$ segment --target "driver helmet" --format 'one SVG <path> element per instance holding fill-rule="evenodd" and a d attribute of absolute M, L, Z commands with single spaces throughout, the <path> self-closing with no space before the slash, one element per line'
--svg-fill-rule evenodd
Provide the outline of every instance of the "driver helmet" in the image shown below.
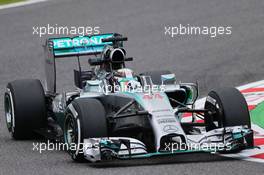
<path fill-rule="evenodd" d="M 128 90 L 132 88 L 133 89 L 134 89 L 141 85 L 140 84 L 137 80 L 137 76 L 136 78 L 134 71 L 130 69 L 126 68 L 121 68 L 123 69 L 118 69 L 115 74 L 116 79 L 122 90 Z"/>

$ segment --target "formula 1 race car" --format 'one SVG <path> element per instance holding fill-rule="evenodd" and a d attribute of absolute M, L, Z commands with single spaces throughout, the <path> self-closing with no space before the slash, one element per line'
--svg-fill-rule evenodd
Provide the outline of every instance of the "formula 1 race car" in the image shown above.
<path fill-rule="evenodd" d="M 126 52 L 122 45 L 127 38 L 115 33 L 97 35 L 56 38 L 51 38 L 46 41 L 45 52 L 46 86 L 44 91 L 40 81 L 35 79 L 28 79 L 18 80 L 8 83 L 4 99 L 7 127 L 14 139 L 31 139 L 38 135 L 42 135 L 49 139 L 65 143 L 72 158 L 77 161 L 87 160 L 93 162 L 116 159 L 122 159 L 141 158 L 162 155 L 171 155 L 180 153 L 201 152 L 219 152 L 224 153 L 235 152 L 253 147 L 253 133 L 251 126 L 249 113 L 245 99 L 236 88 L 224 88 L 211 91 L 206 98 L 204 109 L 197 109 L 194 105 L 198 97 L 198 87 L 196 83 L 177 83 L 175 75 L 169 71 L 153 71 L 136 74 L 125 65 L 127 61 L 131 61 L 134 59 L 126 56 Z M 66 57 L 77 58 L 79 69 L 74 71 L 75 91 L 57 93 L 56 88 L 56 59 Z M 79 59 L 89 56 L 88 62 L 92 68 L 91 70 L 82 70 Z M 188 122 L 183 122 L 183 117 L 189 113 L 192 120 Z M 201 118 L 204 122 L 197 122 L 197 118 Z"/>

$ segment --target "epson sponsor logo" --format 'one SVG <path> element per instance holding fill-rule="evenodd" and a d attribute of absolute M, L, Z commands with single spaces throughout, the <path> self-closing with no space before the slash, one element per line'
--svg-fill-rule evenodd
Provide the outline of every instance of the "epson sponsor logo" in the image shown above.
<path fill-rule="evenodd" d="M 154 113 L 165 112 L 171 112 L 171 110 L 169 109 L 157 109 L 159 110 L 155 110 L 151 111 Z"/>

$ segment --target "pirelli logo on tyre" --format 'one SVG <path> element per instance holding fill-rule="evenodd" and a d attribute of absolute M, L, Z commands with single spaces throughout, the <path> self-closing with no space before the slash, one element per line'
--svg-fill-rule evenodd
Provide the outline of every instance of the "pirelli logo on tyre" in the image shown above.
<path fill-rule="evenodd" d="M 207 96 L 206 101 L 214 105 L 216 105 L 216 100 L 210 96 Z"/>

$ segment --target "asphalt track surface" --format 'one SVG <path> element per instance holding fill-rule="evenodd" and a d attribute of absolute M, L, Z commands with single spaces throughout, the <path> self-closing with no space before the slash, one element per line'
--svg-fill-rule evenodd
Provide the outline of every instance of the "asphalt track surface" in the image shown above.
<path fill-rule="evenodd" d="M 264 53 L 264 28 L 263 24 L 264 10 L 264 1 L 244 0 L 239 1 L 233 0 L 176 0 L 148 0 L 140 1 L 118 0 L 111 1 L 107 0 L 88 1 L 82 0 L 62 0 L 41 3 L 22 7 L 0 10 L 0 94 L 2 98 L 8 81 L 24 78 L 33 78 L 44 79 L 43 54 L 42 46 L 47 36 L 40 38 L 32 33 L 32 27 L 53 24 L 72 26 L 85 25 L 100 26 L 101 32 L 117 32 L 125 34 L 130 39 L 125 46 L 129 55 L 135 58 L 135 62 L 127 64 L 137 72 L 149 70 L 167 69 L 176 73 L 177 79 L 183 82 L 193 82 L 197 80 L 200 84 L 201 94 L 205 95 L 209 89 L 221 86 L 235 86 L 263 79 L 264 75 L 264 63 L 263 59 Z M 0 174 L 19 174 L 23 175 L 34 174 L 98 174 L 103 175 L 130 174 L 201 174 L 259 174 L 263 175 L 264 169 L 262 164 L 224 158 L 208 154 L 183 155 L 167 158 L 160 158 L 137 160 L 91 165 L 87 163 L 78 164 L 73 162 L 65 152 L 59 151 L 47 151 L 41 154 L 36 151 L 32 151 L 32 141 L 15 141 L 10 138 L 5 125 L 3 106 L 1 101 L 0 134 Z M 202 36 L 188 36 L 172 38 L 164 35 L 164 26 L 176 26 L 180 24 L 219 26 L 232 26 L 232 35 L 213 38 Z M 62 79 L 62 85 L 70 85 L 73 76 L 72 65 L 67 61 L 59 63 L 63 66 L 59 69 Z"/>

